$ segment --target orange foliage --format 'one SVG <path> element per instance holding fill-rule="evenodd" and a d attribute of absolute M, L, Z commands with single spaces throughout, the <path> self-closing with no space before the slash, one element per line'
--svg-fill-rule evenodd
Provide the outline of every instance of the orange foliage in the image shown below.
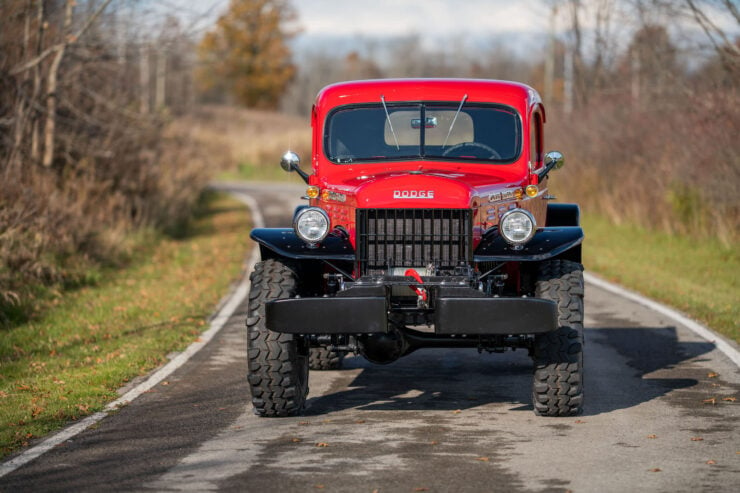
<path fill-rule="evenodd" d="M 278 0 L 231 0 L 227 13 L 220 17 L 214 30 L 205 35 L 198 48 L 200 67 L 196 75 L 201 92 L 227 92 L 239 103 L 248 107 L 275 108 L 286 87 L 296 73 L 291 58 L 291 53 L 286 42 L 294 34 L 286 30 L 285 24 L 296 18 L 288 3 Z"/>

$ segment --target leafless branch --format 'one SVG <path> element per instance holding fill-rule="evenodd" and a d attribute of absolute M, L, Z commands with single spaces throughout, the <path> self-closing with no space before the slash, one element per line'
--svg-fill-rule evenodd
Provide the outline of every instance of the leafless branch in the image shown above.
<path fill-rule="evenodd" d="M 66 38 L 59 43 L 51 46 L 32 59 L 10 70 L 10 75 L 16 75 L 36 66 L 42 62 L 51 55 L 57 53 L 65 48 L 70 44 L 76 43 L 92 25 L 95 21 L 113 0 L 105 0 L 87 20 L 83 25 L 76 33 L 68 35 L 65 33 Z"/>

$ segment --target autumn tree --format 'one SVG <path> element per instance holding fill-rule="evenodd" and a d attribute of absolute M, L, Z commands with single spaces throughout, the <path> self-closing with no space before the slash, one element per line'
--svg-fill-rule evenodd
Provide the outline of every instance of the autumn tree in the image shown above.
<path fill-rule="evenodd" d="M 207 96 L 229 94 L 239 103 L 249 107 L 274 108 L 296 71 L 291 59 L 292 55 L 287 43 L 293 34 L 287 26 L 296 16 L 287 1 L 275 0 L 231 0 L 228 11 L 220 17 L 214 29 L 204 36 L 198 50 L 200 65 L 197 75 L 200 90 Z"/>

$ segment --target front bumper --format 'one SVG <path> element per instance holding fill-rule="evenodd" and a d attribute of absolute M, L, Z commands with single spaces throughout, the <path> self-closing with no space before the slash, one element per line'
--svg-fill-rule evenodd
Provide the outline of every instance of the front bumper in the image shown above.
<path fill-rule="evenodd" d="M 442 335 L 507 335 L 536 334 L 557 330 L 557 306 L 555 302 L 537 298 L 482 297 L 472 289 L 441 291 L 433 300 L 431 310 L 434 322 L 434 333 Z M 382 333 L 388 331 L 388 319 L 392 308 L 383 285 L 373 289 L 358 291 L 359 296 L 348 295 L 353 289 L 346 291 L 347 295 L 331 297 L 284 299 L 269 302 L 265 305 L 267 329 L 277 332 L 299 334 L 361 334 Z"/>

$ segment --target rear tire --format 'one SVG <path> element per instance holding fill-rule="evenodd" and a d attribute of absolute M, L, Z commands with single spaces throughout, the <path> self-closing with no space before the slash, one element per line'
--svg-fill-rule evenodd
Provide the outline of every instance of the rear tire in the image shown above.
<path fill-rule="evenodd" d="M 300 413 L 303 409 L 308 391 L 308 351 L 302 340 L 291 334 L 272 332 L 265 327 L 265 303 L 274 300 L 295 297 L 297 290 L 297 277 L 295 272 L 282 262 L 271 259 L 256 264 L 254 271 L 250 276 L 251 284 L 249 296 L 249 312 L 247 320 L 248 348 L 248 382 L 250 387 L 254 409 L 257 415 L 268 417 L 290 416 Z"/>
<path fill-rule="evenodd" d="M 310 348 L 309 359 L 309 366 L 310 370 L 317 370 L 321 371 L 330 370 L 336 370 L 341 369 L 344 357 L 345 357 L 345 352 L 322 347 Z"/>
<path fill-rule="evenodd" d="M 583 408 L 583 300 L 584 291 L 583 267 L 580 263 L 564 260 L 552 260 L 541 263 L 535 287 L 535 294 L 539 298 L 555 301 L 558 306 L 558 330 L 536 336 L 533 351 L 534 364 L 533 397 L 534 412 L 539 416 L 572 416 L 580 414 Z"/>

